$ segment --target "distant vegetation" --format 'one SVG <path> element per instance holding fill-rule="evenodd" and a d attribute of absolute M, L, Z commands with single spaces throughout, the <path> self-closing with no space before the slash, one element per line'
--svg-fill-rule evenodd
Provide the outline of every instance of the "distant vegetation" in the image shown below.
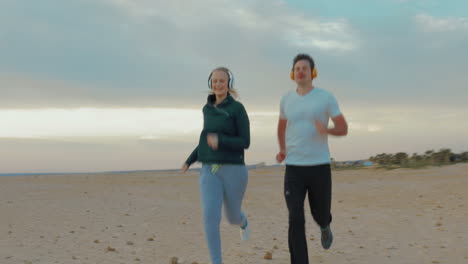
<path fill-rule="evenodd" d="M 440 166 L 464 162 L 468 162 L 468 151 L 460 153 L 453 153 L 449 148 L 443 148 L 438 151 L 430 150 L 427 151 L 423 154 L 414 153 L 410 155 L 404 152 L 400 152 L 393 154 L 382 153 L 371 157 L 366 161 L 371 161 L 374 167 L 380 167 L 389 169 L 400 168 L 420 168 L 428 166 Z M 333 167 L 338 169 L 341 168 L 356 168 L 365 167 L 365 161 L 361 160 L 360 161 L 348 162 L 337 162 L 333 161 Z"/>

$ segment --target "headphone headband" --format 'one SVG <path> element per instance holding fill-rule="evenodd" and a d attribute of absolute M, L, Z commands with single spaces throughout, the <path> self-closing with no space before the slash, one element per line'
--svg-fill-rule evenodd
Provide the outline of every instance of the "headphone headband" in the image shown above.
<path fill-rule="evenodd" d="M 210 74 L 208 78 L 208 88 L 211 89 L 212 89 L 212 83 L 211 79 L 212 75 L 215 71 L 221 71 L 225 72 L 228 76 L 228 89 L 232 89 L 234 84 L 234 77 L 231 71 L 228 69 L 224 67 L 220 67 L 215 69 L 214 69 Z"/>

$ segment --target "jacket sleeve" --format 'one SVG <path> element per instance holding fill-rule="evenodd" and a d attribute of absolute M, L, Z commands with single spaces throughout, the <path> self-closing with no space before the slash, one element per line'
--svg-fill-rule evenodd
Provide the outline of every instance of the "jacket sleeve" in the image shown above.
<path fill-rule="evenodd" d="M 245 109 L 243 105 L 239 104 L 240 105 L 238 113 L 236 115 L 236 120 L 235 118 L 236 125 L 238 132 L 238 136 L 230 136 L 222 134 L 218 134 L 218 148 L 224 150 L 230 150 L 241 151 L 248 148 L 250 145 L 250 128 L 249 119 Z"/>
<path fill-rule="evenodd" d="M 189 166 L 193 164 L 194 162 L 198 161 L 198 146 L 197 146 L 186 161 L 185 163 Z"/>

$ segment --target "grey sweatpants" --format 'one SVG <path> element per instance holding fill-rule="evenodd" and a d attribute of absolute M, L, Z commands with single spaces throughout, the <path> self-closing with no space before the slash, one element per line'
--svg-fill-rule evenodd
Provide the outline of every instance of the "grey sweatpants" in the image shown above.
<path fill-rule="evenodd" d="M 220 230 L 221 214 L 221 210 L 224 203 L 225 214 L 230 224 L 241 226 L 246 220 L 246 215 L 242 212 L 241 207 L 242 202 L 247 185 L 248 179 L 248 171 L 245 165 L 223 165 L 213 174 L 211 171 L 212 166 L 208 164 L 203 164 L 200 173 L 199 182 L 201 195 L 201 199 L 203 211 L 205 234 L 210 254 L 212 264 L 222 264 Z"/>

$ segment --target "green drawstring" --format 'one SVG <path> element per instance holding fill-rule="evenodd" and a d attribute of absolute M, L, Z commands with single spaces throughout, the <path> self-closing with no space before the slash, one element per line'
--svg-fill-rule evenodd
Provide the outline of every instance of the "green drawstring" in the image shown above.
<path fill-rule="evenodd" d="M 212 164 L 211 167 L 211 173 L 214 174 L 220 169 L 222 165 L 220 164 Z"/>

